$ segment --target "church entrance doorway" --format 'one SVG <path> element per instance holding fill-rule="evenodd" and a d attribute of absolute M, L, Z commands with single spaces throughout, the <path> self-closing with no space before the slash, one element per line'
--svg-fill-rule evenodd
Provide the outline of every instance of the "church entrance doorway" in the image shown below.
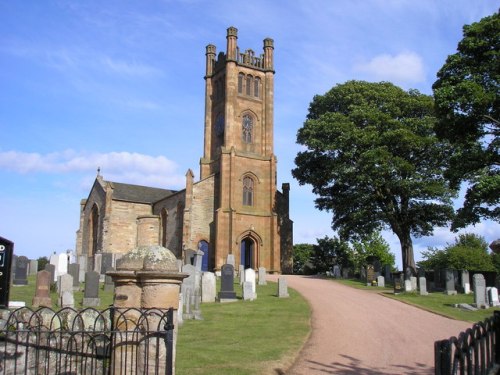
<path fill-rule="evenodd" d="M 201 240 L 198 245 L 198 249 L 202 251 L 204 253 L 202 257 L 201 271 L 205 272 L 209 271 L 209 245 L 207 241 Z"/>
<path fill-rule="evenodd" d="M 241 264 L 244 265 L 244 269 L 250 268 L 254 268 L 254 261 L 253 263 L 254 255 L 254 250 L 255 246 L 254 242 L 251 238 L 247 237 L 247 238 L 243 239 L 241 243 Z"/>

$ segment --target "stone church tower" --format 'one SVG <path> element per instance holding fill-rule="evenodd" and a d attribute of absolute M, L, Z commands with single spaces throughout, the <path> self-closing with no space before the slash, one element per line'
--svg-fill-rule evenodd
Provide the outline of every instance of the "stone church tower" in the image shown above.
<path fill-rule="evenodd" d="M 99 234 L 99 220 L 106 224 L 106 218 L 98 218 L 95 212 L 112 213 L 113 189 L 121 193 L 119 199 L 115 199 L 124 220 L 115 223 L 116 230 L 143 231 L 148 228 L 150 241 L 168 248 L 186 263 L 193 251 L 204 251 L 202 269 L 219 271 L 231 253 L 237 269 L 239 264 L 249 268 L 265 267 L 271 273 L 292 273 L 292 222 L 289 217 L 289 184 L 282 184 L 282 192 L 277 191 L 277 161 L 273 150 L 274 72 L 273 63 L 274 41 L 268 38 L 264 40 L 263 53 L 258 56 L 250 49 L 241 52 L 237 44 L 237 29 L 231 26 L 227 31 L 227 41 L 226 52 L 217 53 L 215 45 L 207 45 L 206 50 L 204 147 L 200 163 L 200 180 L 195 183 L 193 171 L 186 172 L 186 189 L 177 191 L 106 182 L 101 178 L 95 183 L 88 200 L 82 202 L 81 224 L 77 236 L 77 253 L 88 256 L 98 253 L 125 253 L 138 244 L 129 243 L 128 248 L 116 248 L 96 245 L 100 239 L 103 245 L 110 242 L 103 239 L 110 236 L 110 224 L 106 225 L 106 233 Z M 93 239 L 95 245 L 85 244 L 85 238 Z M 124 196 L 134 197 L 135 201 L 125 202 Z M 102 186 L 109 186 L 108 193 L 103 195 Z M 129 233 L 126 238 L 138 238 L 136 233 Z M 84 250 L 92 247 L 96 249 L 91 253 Z M 125 213 L 123 205 L 131 204 Z M 99 210 L 98 202 L 107 209 Z M 132 217 L 137 220 L 135 224 L 129 222 Z M 145 213 L 144 204 L 150 208 Z"/>

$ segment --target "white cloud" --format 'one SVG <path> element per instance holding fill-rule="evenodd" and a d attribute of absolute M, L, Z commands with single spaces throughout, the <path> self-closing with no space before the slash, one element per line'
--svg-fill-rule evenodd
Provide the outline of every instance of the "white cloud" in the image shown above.
<path fill-rule="evenodd" d="M 425 81 L 425 73 L 422 59 L 416 52 L 406 51 L 393 56 L 388 54 L 383 54 L 376 56 L 369 61 L 356 64 L 353 69 L 355 72 L 364 73 L 367 79 L 379 81 L 389 81 L 397 84 L 420 83 Z"/>
<path fill-rule="evenodd" d="M 13 151 L 0 152 L 0 169 L 21 174 L 39 173 L 56 174 L 67 174 L 75 172 L 89 172 L 96 173 L 98 166 L 107 180 L 145 185 L 172 187 L 168 185 L 181 186 L 185 176 L 177 172 L 178 164 L 162 156 L 153 156 L 136 153 L 124 152 L 96 153 L 81 153 L 71 150 L 44 154 Z"/>

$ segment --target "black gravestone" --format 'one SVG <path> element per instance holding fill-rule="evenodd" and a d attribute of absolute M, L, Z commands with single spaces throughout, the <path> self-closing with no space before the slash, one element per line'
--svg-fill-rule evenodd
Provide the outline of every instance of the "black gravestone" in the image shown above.
<path fill-rule="evenodd" d="M 108 270 L 113 267 L 113 254 L 111 253 L 102 253 L 101 262 L 101 274 L 104 275 L 105 275 Z"/>
<path fill-rule="evenodd" d="M 28 283 L 27 277 L 28 273 L 28 268 L 29 260 L 27 257 L 23 256 L 19 256 L 17 259 L 15 268 L 14 270 L 15 274 L 14 276 L 13 285 L 27 285 Z"/>
<path fill-rule="evenodd" d="M 13 255 L 13 251 L 14 243 L 0 236 L 0 308 L 8 308 L 9 295 L 11 276 L 11 267 Z"/>
<path fill-rule="evenodd" d="M 50 272 L 51 276 L 50 281 L 51 279 L 51 283 L 54 283 L 55 281 L 55 265 L 48 263 L 45 266 L 45 270 L 49 272 Z"/>
<path fill-rule="evenodd" d="M 219 300 L 227 300 L 236 299 L 236 294 L 234 291 L 234 267 L 230 264 L 224 264 L 221 269 L 221 289 L 218 295 Z"/>

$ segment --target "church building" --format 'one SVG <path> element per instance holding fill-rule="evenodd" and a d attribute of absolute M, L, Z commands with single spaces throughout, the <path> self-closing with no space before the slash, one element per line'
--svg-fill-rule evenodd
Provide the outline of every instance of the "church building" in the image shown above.
<path fill-rule="evenodd" d="M 254 268 L 265 267 L 268 273 L 292 273 L 293 224 L 289 216 L 289 184 L 285 183 L 277 191 L 277 160 L 273 150 L 274 108 L 274 71 L 273 64 L 274 42 L 267 37 L 263 42 L 263 53 L 258 56 L 250 49 L 241 52 L 237 44 L 237 29 L 231 26 L 227 31 L 226 52 L 217 53 L 215 45 L 207 45 L 206 52 L 204 142 L 203 154 L 200 160 L 200 178 L 196 182 L 192 170 L 187 170 L 185 189 L 178 191 L 106 181 L 99 172 L 87 199 L 82 200 L 76 248 L 78 257 L 86 259 L 88 269 L 97 269 L 105 273 L 100 264 L 106 259 L 114 259 L 136 247 L 144 245 L 160 245 L 170 249 L 182 262 L 188 262 L 191 254 L 199 249 L 203 252 L 202 271 L 218 271 L 226 262 L 229 254 L 233 255 L 236 267 Z"/>

